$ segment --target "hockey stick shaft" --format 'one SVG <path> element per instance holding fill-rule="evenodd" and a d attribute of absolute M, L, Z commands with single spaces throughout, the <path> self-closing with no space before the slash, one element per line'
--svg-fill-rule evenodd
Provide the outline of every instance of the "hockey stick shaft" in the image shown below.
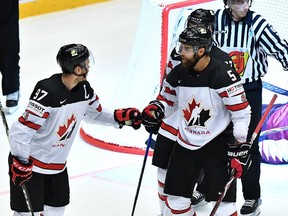
<path fill-rule="evenodd" d="M 276 128 L 269 129 L 261 132 L 260 135 L 260 136 L 264 136 L 273 134 L 285 131 L 286 130 L 288 130 L 288 125 L 287 125 L 285 126 L 284 126 Z"/>
<path fill-rule="evenodd" d="M 262 127 L 268 115 L 271 110 L 274 103 L 277 98 L 277 96 L 278 95 L 274 94 L 264 113 L 261 118 L 256 127 L 251 137 L 250 142 L 252 144 Z M 230 178 L 224 187 L 224 191 L 221 193 L 212 210 L 209 216 L 214 216 L 222 201 L 231 185 L 235 178 L 234 173 L 235 175 L 235 171 L 234 168 L 231 172 Z"/>
<path fill-rule="evenodd" d="M 275 102 L 277 98 L 277 96 L 275 93 L 272 98 L 265 111 L 260 120 L 251 137 L 250 143 L 254 143 L 253 142 L 256 138 L 262 127 L 267 117 L 273 106 L 273 105 Z"/>
<path fill-rule="evenodd" d="M 139 193 L 144 172 L 147 159 L 149 151 L 150 143 L 151 145 L 152 135 L 153 134 L 152 131 L 149 135 L 148 142 L 147 140 L 147 145 L 144 157 L 141 171 L 138 184 L 134 200 L 134 202 L 131 216 L 134 216 L 134 214 L 138 198 Z"/>
<path fill-rule="evenodd" d="M 29 196 L 28 191 L 25 184 L 24 183 L 21 187 L 23 192 L 27 207 L 32 216 L 34 216 L 33 208 L 32 207 L 31 200 Z M 8 141 L 9 139 L 9 129 L 5 114 L 3 108 L 1 100 L 0 103 L 0 111 L 2 119 L 3 124 L 5 128 L 7 137 L 8 137 Z"/>

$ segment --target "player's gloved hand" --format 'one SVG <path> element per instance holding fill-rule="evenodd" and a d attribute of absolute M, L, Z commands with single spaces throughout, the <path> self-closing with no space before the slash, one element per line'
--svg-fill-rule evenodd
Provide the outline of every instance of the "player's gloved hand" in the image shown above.
<path fill-rule="evenodd" d="M 10 153 L 9 156 L 9 174 L 13 183 L 18 186 L 21 186 L 26 182 L 32 177 L 32 172 L 33 162 L 30 158 L 29 161 L 27 163 L 23 162 L 18 158 L 14 156 Z"/>
<path fill-rule="evenodd" d="M 155 101 L 151 101 L 148 106 L 146 106 L 142 112 L 142 119 L 143 117 L 142 123 L 145 127 L 145 128 L 148 132 L 152 132 L 157 130 L 157 133 L 164 116 L 164 108 L 163 104 L 159 101 L 157 100 L 153 100 Z"/>
<path fill-rule="evenodd" d="M 118 122 L 120 128 L 122 128 L 124 125 L 131 126 L 136 130 L 140 128 L 141 126 L 142 116 L 141 118 L 141 113 L 138 109 L 134 108 L 124 108 L 120 109 L 116 109 L 114 112 L 114 118 L 116 122 Z"/>
<path fill-rule="evenodd" d="M 160 122 L 154 125 L 145 125 L 145 129 L 148 133 L 152 133 L 156 135 L 157 133 L 158 135 L 158 131 L 161 125 L 162 121 L 162 119 Z"/>
<path fill-rule="evenodd" d="M 241 178 L 246 172 L 249 168 L 252 162 L 250 158 L 250 154 L 249 152 L 251 145 L 251 143 L 250 143 L 246 142 L 248 143 L 229 144 L 227 145 L 229 146 L 228 155 L 230 158 L 229 163 L 230 173 L 236 177 L 237 178 Z"/>

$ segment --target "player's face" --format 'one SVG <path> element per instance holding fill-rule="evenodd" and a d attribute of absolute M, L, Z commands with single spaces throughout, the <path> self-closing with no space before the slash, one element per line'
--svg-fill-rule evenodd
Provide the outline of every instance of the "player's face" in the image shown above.
<path fill-rule="evenodd" d="M 78 66 L 76 67 L 75 72 L 77 82 L 80 82 L 86 80 L 89 70 L 90 66 L 90 61 L 91 60 L 87 59 L 85 61 L 85 66 L 80 66 L 82 67 Z"/>
<path fill-rule="evenodd" d="M 193 47 L 191 45 L 181 44 L 183 43 L 178 43 L 176 47 L 176 52 L 181 55 L 182 60 L 182 64 L 186 67 L 189 67 L 189 65 L 193 65 L 194 61 L 195 63 L 195 59 L 194 57 L 195 53 Z"/>
<path fill-rule="evenodd" d="M 244 16 L 245 18 L 249 9 L 249 2 L 251 1 L 247 0 L 238 0 L 236 1 L 230 1 L 229 5 L 229 9 L 230 8 L 232 12 L 233 18 L 240 19 L 244 18 Z"/>

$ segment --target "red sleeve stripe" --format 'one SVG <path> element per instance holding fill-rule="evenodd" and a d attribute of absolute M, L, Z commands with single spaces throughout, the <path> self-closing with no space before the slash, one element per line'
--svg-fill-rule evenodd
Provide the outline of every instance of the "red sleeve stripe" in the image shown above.
<path fill-rule="evenodd" d="M 226 105 L 226 108 L 231 111 L 237 111 L 245 109 L 249 104 L 247 100 L 246 102 L 244 102 L 240 104 L 230 105 Z"/>
<path fill-rule="evenodd" d="M 30 157 L 33 161 L 33 164 L 38 167 L 43 169 L 56 170 L 63 170 L 65 168 L 66 164 L 67 163 L 62 164 L 50 163 L 52 164 L 45 163 L 38 160 L 30 156 Z"/>
<path fill-rule="evenodd" d="M 158 95 L 156 99 L 162 101 L 166 102 L 169 106 L 173 106 L 174 104 L 174 102 L 173 102 L 169 100 L 168 100 L 161 95 Z"/>
<path fill-rule="evenodd" d="M 225 91 L 221 93 L 220 92 L 220 96 L 221 98 L 228 97 L 228 95 L 226 91 Z"/>
<path fill-rule="evenodd" d="M 99 98 L 97 97 L 96 99 L 89 102 L 89 105 L 91 105 L 95 102 L 98 101 Z"/>
<path fill-rule="evenodd" d="M 222 98 L 227 97 L 229 97 L 227 91 L 223 91 L 225 92 L 220 93 L 220 97 Z M 239 93 L 234 96 L 236 96 L 241 95 L 245 92 L 243 91 Z"/>
<path fill-rule="evenodd" d="M 176 91 L 174 90 L 169 89 L 171 88 L 165 87 L 164 92 L 165 92 L 172 95 L 176 95 Z"/>
<path fill-rule="evenodd" d="M 100 103 L 96 110 L 99 112 L 103 111 L 102 110 L 102 107 Z"/>
<path fill-rule="evenodd" d="M 32 112 L 29 110 L 24 110 L 27 112 L 31 115 L 37 116 L 38 117 L 47 119 L 49 117 L 50 113 L 48 112 L 46 112 L 41 116 L 38 115 L 33 112 Z"/>
<path fill-rule="evenodd" d="M 24 119 L 22 115 L 21 117 L 19 117 L 18 121 L 24 125 L 32 129 L 38 131 L 36 130 L 40 129 L 41 126 L 30 121 L 26 121 L 25 118 Z"/>
<path fill-rule="evenodd" d="M 178 132 L 178 130 L 173 127 L 169 125 L 164 123 L 165 122 L 162 122 L 161 127 L 163 130 L 167 131 L 175 136 L 177 136 Z"/>

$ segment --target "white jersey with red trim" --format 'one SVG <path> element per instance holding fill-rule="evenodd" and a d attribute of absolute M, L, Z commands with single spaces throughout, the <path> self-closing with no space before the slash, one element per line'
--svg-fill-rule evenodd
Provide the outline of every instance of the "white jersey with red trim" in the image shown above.
<path fill-rule="evenodd" d="M 161 101 L 165 107 L 165 116 L 168 118 L 176 112 L 179 112 L 180 118 L 179 131 L 177 137 L 179 144 L 186 148 L 193 150 L 199 149 L 224 131 L 232 120 L 234 129 L 233 133 L 236 139 L 241 142 L 245 142 L 247 137 L 248 127 L 250 120 L 250 106 L 246 99 L 245 93 L 239 76 L 235 70 L 228 65 L 212 57 L 207 67 L 199 73 L 193 71 L 189 71 L 181 64 L 175 67 L 168 75 L 164 82 L 160 93 L 157 99 Z"/>
<path fill-rule="evenodd" d="M 100 124 L 111 125 L 117 127 L 118 125 L 114 119 L 113 112 L 108 110 L 104 111 L 101 106 L 98 96 L 95 94 L 88 81 L 81 82 L 69 91 L 62 82 L 61 78 L 61 74 L 55 74 L 49 78 L 38 82 L 35 87 L 32 93 L 27 107 L 24 114 L 15 122 L 12 125 L 9 132 L 11 149 L 12 154 L 22 159 L 32 158 L 34 163 L 33 171 L 46 174 L 52 174 L 61 172 L 65 168 L 68 155 L 74 139 L 82 120 L 88 120 Z"/>
<path fill-rule="evenodd" d="M 176 140 L 178 132 L 178 128 L 179 120 L 181 113 L 177 112 L 175 112 L 172 116 L 163 120 L 160 128 L 159 129 L 158 133 L 174 141 Z M 221 61 L 233 67 L 233 63 L 231 58 L 228 53 L 227 53 L 223 51 L 219 48 L 215 46 L 212 46 L 212 48 L 209 54 L 210 56 L 220 60 Z M 175 48 L 171 51 L 170 57 L 166 69 L 165 77 L 168 77 L 167 76 L 174 67 L 181 63 L 182 60 L 181 55 L 177 54 Z"/>

